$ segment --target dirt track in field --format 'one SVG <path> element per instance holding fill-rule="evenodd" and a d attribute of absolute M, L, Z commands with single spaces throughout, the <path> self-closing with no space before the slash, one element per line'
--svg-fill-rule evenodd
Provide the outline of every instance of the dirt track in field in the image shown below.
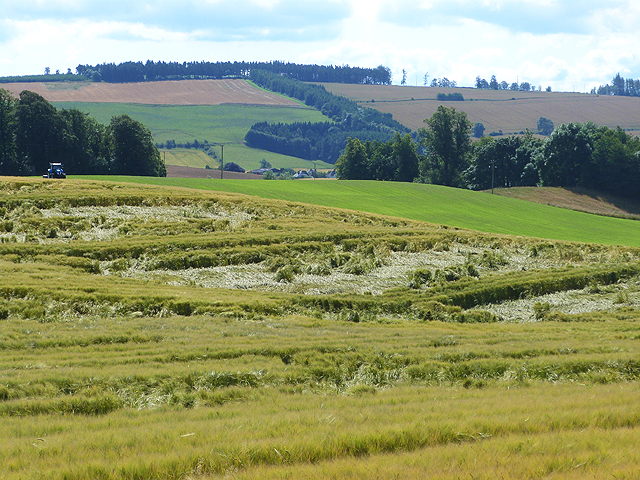
<path fill-rule="evenodd" d="M 18 97 L 21 91 L 29 90 L 39 94 L 51 102 L 87 102 L 110 103 L 127 103 L 161 105 L 205 105 L 238 104 L 301 107 L 301 105 L 288 98 L 262 90 L 241 79 L 225 79 L 223 80 L 190 80 L 116 84 L 84 82 L 78 83 L 30 83 L 0 84 L 0 88 L 8 90 Z"/>

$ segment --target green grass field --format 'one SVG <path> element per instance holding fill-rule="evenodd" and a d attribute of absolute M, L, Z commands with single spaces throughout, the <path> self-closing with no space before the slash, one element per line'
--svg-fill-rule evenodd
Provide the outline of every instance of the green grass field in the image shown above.
<path fill-rule="evenodd" d="M 244 137 L 253 124 L 263 121 L 280 123 L 307 122 L 322 122 L 328 120 L 320 112 L 307 108 L 277 107 L 241 105 L 188 106 L 152 105 L 101 103 L 63 102 L 53 103 L 58 108 L 75 108 L 89 114 L 101 123 L 108 124 L 113 116 L 126 114 L 146 125 L 151 130 L 155 142 L 162 143 L 171 140 L 181 143 L 206 140 L 210 143 L 225 143 L 225 161 L 236 163 L 247 170 L 259 168 L 259 161 L 265 157 L 274 167 L 281 168 L 307 169 L 313 167 L 313 162 L 273 153 L 249 148 L 243 145 Z M 334 166 L 321 162 L 315 162 L 318 168 L 331 168 Z"/>
<path fill-rule="evenodd" d="M 263 121 L 288 123 L 297 122 L 317 122 L 326 121 L 326 117 L 316 110 L 307 108 L 275 107 L 244 105 L 184 106 L 95 103 L 94 103 L 55 103 L 56 108 L 75 108 L 87 113 L 101 123 L 108 124 L 113 116 L 126 114 L 146 125 L 151 131 L 156 142 L 165 142 L 170 139 L 179 142 L 193 142 L 193 140 L 228 143 L 242 143 L 246 133 L 253 124 Z"/>
<path fill-rule="evenodd" d="M 286 195 L 318 201 L 329 191 L 344 201 L 369 203 L 377 208 L 402 191 L 412 201 L 448 202 L 451 211 L 486 200 L 480 211 L 489 218 L 523 203 L 482 194 L 410 184 L 385 191 L 386 183 L 305 181 L 204 182 L 200 189 L 94 180 L 3 177 L 0 186 L 0 480 L 115 480 L 218 479 L 524 478 L 533 479 L 636 478 L 640 462 L 640 248 L 565 242 L 463 230 L 397 217 L 411 207 L 395 208 L 395 217 L 220 191 L 222 186 L 247 189 L 251 184 L 265 196 L 279 183 Z M 572 217 L 554 217 L 555 209 L 543 209 L 550 220 L 570 222 Z M 218 191 L 203 189 L 210 182 Z"/>
<path fill-rule="evenodd" d="M 249 182 L 238 180 L 212 180 L 117 177 L 113 180 L 248 194 L 268 198 L 362 211 L 493 233 L 613 245 L 640 246 L 640 222 L 594 215 L 478 192 L 432 185 L 366 181 L 301 181 L 275 182 L 271 181 Z"/>

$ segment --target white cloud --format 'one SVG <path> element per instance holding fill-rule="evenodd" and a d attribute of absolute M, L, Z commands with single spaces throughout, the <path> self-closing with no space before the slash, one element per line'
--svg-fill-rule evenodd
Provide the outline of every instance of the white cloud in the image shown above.
<path fill-rule="evenodd" d="M 631 0 L 614 1 L 602 0 L 433 0 L 418 2 L 411 0 L 237 0 L 233 2 L 218 0 L 199 1 L 195 0 L 112 0 L 108 2 L 89 0 L 4 0 L 0 30 L 0 75 L 40 74 L 46 66 L 63 71 L 81 64 L 148 60 L 185 61 L 268 60 L 375 67 L 381 64 L 391 68 L 396 83 L 400 82 L 403 69 L 407 70 L 409 83 L 422 84 L 426 72 L 430 78 L 446 76 L 464 86 L 473 86 L 478 75 L 488 80 L 493 75 L 509 83 L 519 80 L 545 86 L 550 84 L 554 90 L 590 87 L 609 82 L 618 71 L 625 77 L 640 78 L 640 4 Z"/>

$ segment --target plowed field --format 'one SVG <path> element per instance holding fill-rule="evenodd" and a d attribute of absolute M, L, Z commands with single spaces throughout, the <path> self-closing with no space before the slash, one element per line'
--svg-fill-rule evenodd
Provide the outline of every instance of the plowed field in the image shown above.
<path fill-rule="evenodd" d="M 245 80 L 235 79 L 225 79 L 223 80 L 191 80 L 119 84 L 103 83 L 26 83 L 4 84 L 0 86 L 18 96 L 21 91 L 29 90 L 41 95 L 50 102 L 88 102 L 111 103 L 128 103 L 162 105 L 209 105 L 232 104 L 265 105 L 300 107 L 298 103 L 286 97 L 257 88 Z"/>
<path fill-rule="evenodd" d="M 564 123 L 575 122 L 583 123 L 588 121 L 613 128 L 620 126 L 623 130 L 640 131 L 640 97 L 603 96 L 564 92 L 531 92 L 482 90 L 471 88 L 446 89 L 439 88 L 334 84 L 323 84 L 328 91 L 356 101 L 362 105 L 377 109 L 384 113 L 391 113 L 394 119 L 413 130 L 424 127 L 424 119 L 430 118 L 440 104 L 465 112 L 473 123 L 479 122 L 485 126 L 485 135 L 502 130 L 504 134 L 518 133 L 527 129 L 533 132 L 537 132 L 537 122 L 540 117 L 551 119 L 556 126 Z M 448 94 L 454 92 L 460 92 L 466 101 L 439 101 L 436 96 L 440 93 Z"/>

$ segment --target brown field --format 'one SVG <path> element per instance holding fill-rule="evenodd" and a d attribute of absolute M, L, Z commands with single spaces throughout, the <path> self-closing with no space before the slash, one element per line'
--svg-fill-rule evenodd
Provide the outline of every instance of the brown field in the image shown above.
<path fill-rule="evenodd" d="M 590 95 L 578 93 L 556 92 L 527 92 L 482 90 L 470 88 L 445 89 L 441 88 L 334 84 L 323 84 L 328 91 L 351 99 L 365 106 L 375 108 L 384 113 L 391 113 L 396 120 L 413 130 L 425 126 L 423 121 L 431 116 L 441 104 L 465 111 L 472 122 L 481 122 L 485 127 L 485 135 L 502 130 L 504 134 L 517 133 L 528 130 L 537 131 L 537 121 L 541 116 L 551 119 L 556 126 L 563 123 L 592 121 L 597 124 L 614 128 L 618 126 L 630 131 L 640 131 L 640 98 Z M 436 99 L 438 93 L 460 92 L 464 97 L 465 102 L 441 102 Z"/>
<path fill-rule="evenodd" d="M 225 79 L 223 80 L 191 80 L 133 83 L 120 84 L 83 82 L 79 83 L 28 83 L 0 84 L 0 88 L 10 91 L 17 97 L 22 90 L 29 90 L 41 95 L 50 102 L 73 102 L 128 103 L 162 105 L 205 105 L 238 104 L 283 106 L 297 107 L 301 105 L 289 98 L 257 88 L 245 80 L 235 79 Z"/>

